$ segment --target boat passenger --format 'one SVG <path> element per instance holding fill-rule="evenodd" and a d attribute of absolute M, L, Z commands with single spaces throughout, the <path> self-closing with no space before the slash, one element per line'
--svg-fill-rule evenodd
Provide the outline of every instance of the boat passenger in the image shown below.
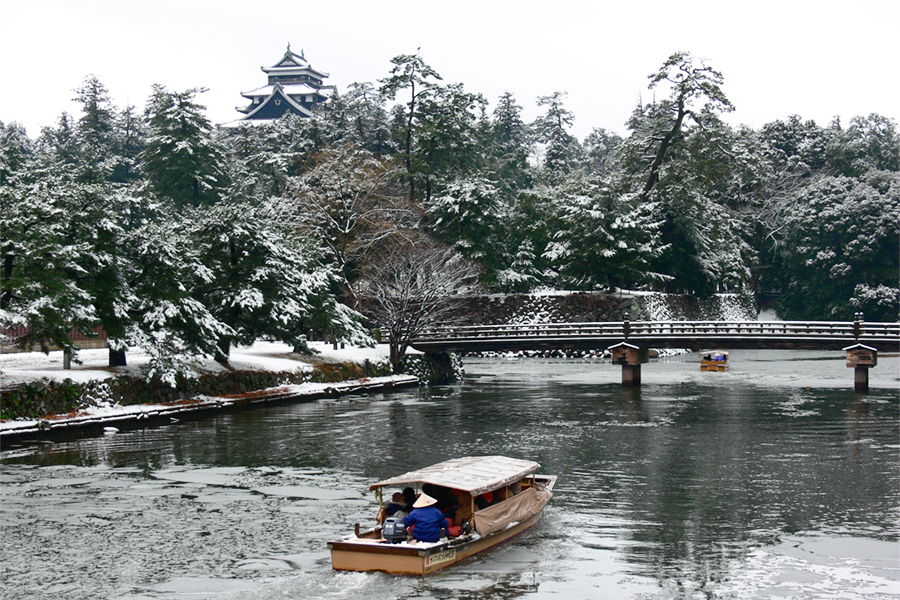
<path fill-rule="evenodd" d="M 417 499 L 417 495 L 411 486 L 404 488 L 402 493 L 404 497 L 404 503 L 407 508 L 407 512 L 411 511 L 414 504 Z"/>
<path fill-rule="evenodd" d="M 451 519 L 455 518 L 455 513 L 461 507 L 455 493 L 450 489 L 442 486 L 438 486 L 425 483 L 422 488 L 423 492 L 436 500 L 436 506 L 443 514 L 446 518 Z"/>
<path fill-rule="evenodd" d="M 413 526 L 413 537 L 417 540 L 425 542 L 436 542 L 440 540 L 442 530 L 449 528 L 449 522 L 436 506 L 437 501 L 423 492 L 414 504 L 412 512 L 402 520 L 407 527 Z"/>
<path fill-rule="evenodd" d="M 506 500 L 510 495 L 514 495 L 521 492 L 521 485 L 517 483 L 510 487 L 510 491 L 508 493 L 507 488 L 499 488 L 488 494 L 479 496 L 474 499 L 474 501 L 479 510 L 498 504 Z"/>
<path fill-rule="evenodd" d="M 409 510 L 407 504 L 406 504 L 404 495 L 400 492 L 397 492 L 392 495 L 392 501 L 388 503 L 385 509 L 385 517 L 403 518 L 409 515 Z"/>

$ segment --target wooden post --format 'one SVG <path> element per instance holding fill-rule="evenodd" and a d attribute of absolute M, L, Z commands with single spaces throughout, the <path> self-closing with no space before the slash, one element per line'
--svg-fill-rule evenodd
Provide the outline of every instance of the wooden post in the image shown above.
<path fill-rule="evenodd" d="M 622 382 L 623 386 L 640 386 L 641 382 L 641 365 L 632 365 L 622 364 Z"/>
<path fill-rule="evenodd" d="M 855 391 L 860 392 L 868 392 L 869 387 L 868 382 L 868 377 L 869 367 L 865 366 L 857 366 L 855 369 Z"/>
<path fill-rule="evenodd" d="M 63 349 L 63 370 L 71 370 L 72 352 L 67 349 Z"/>

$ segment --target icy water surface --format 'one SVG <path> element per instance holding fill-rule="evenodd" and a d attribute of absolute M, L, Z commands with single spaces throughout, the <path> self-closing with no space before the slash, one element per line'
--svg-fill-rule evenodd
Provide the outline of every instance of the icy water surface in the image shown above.
<path fill-rule="evenodd" d="M 542 359 L 468 360 L 465 384 L 341 400 L 283 406 L 72 442 L 8 451 L 0 456 L 0 540 L 0 598 L 222 599 L 317 598 L 735 598 L 900 598 L 900 407 L 897 357 L 879 358 L 870 395 L 852 392 L 853 373 L 835 353 L 767 353 L 733 352 L 731 373 L 699 373 L 696 354 L 645 364 L 641 389 L 622 389 L 618 367 L 603 362 Z M 376 503 L 366 489 L 371 481 L 451 457 L 478 454 L 502 454 L 533 459 L 561 479 L 541 525 L 504 547 L 427 578 L 332 572 L 325 542 L 349 533 L 353 523 L 370 521 Z"/>

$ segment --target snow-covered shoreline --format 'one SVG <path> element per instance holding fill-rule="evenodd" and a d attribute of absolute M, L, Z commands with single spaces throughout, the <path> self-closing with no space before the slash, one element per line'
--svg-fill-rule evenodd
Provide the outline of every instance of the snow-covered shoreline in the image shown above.
<path fill-rule="evenodd" d="M 20 419 L 0 422 L 0 436 L 43 434 L 49 431 L 97 424 L 112 427 L 120 423 L 161 417 L 170 419 L 182 413 L 225 409 L 287 399 L 295 400 L 337 397 L 347 394 L 418 384 L 418 378 L 406 374 L 329 383 L 286 384 L 235 396 L 201 396 L 171 403 L 125 405 L 105 403 L 62 415 L 55 415 L 40 419 Z M 140 376 L 150 358 L 138 349 L 128 353 L 128 366 L 113 368 L 107 367 L 108 353 L 106 349 L 82 350 L 78 355 L 81 363 L 68 370 L 62 368 L 62 352 L 0 354 L 0 388 L 10 388 L 26 383 L 72 380 L 77 383 L 109 379 L 122 375 Z M 276 342 L 258 342 L 249 347 L 236 349 L 231 355 L 228 368 L 212 360 L 190 363 L 192 373 L 197 375 L 235 370 L 250 370 L 276 372 L 311 372 L 315 366 L 293 353 L 289 345 Z M 323 342 L 312 342 L 308 346 L 316 352 L 315 361 L 335 363 L 386 363 L 389 351 L 386 344 L 370 348 L 347 347 L 337 349 Z"/>
<path fill-rule="evenodd" d="M 56 415 L 41 419 L 28 419 L 0 422 L 0 438 L 15 435 L 43 434 L 49 432 L 92 425 L 105 427 L 108 432 L 115 433 L 115 425 L 163 417 L 170 421 L 179 414 L 213 410 L 225 410 L 234 407 L 245 407 L 263 403 L 288 400 L 311 400 L 327 397 L 339 397 L 347 394 L 368 392 L 418 384 L 418 377 L 406 375 L 393 375 L 329 383 L 309 383 L 279 386 L 251 393 L 234 396 L 203 396 L 184 401 L 162 404 L 116 405 L 88 408 L 64 415 Z"/>

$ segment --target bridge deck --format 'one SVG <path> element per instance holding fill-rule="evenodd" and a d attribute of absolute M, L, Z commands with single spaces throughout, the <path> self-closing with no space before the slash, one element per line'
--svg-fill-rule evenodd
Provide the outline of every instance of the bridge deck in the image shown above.
<path fill-rule="evenodd" d="M 425 352 L 459 352 L 576 349 L 604 349 L 623 341 L 645 348 L 732 349 L 815 349 L 838 350 L 861 342 L 882 352 L 900 352 L 900 323 L 878 323 L 799 321 L 765 321 L 739 322 L 717 321 L 623 321 L 586 323 L 550 323 L 518 325 L 442 326 L 425 331 L 414 340 L 412 347 Z"/>

